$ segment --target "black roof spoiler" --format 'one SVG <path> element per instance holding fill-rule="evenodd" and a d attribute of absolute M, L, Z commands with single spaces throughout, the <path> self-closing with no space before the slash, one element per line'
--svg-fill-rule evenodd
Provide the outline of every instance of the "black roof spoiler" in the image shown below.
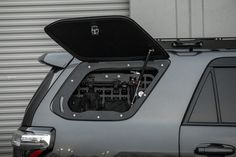
<path fill-rule="evenodd" d="M 193 52 L 199 51 L 197 52 L 216 51 L 220 51 L 236 49 L 236 38 L 228 37 L 224 37 L 226 38 L 160 38 L 156 39 L 159 44 L 166 50 L 170 52 L 184 52 L 188 51 Z"/>

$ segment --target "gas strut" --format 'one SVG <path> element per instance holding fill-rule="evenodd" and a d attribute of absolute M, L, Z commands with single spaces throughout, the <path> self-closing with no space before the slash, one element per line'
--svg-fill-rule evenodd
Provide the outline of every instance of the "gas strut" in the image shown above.
<path fill-rule="evenodd" d="M 151 53 L 154 52 L 154 49 L 149 49 L 148 53 L 146 57 L 146 59 L 143 65 L 141 73 L 138 79 L 138 81 L 135 91 L 131 104 L 131 105 L 135 103 L 134 102 L 137 96 L 139 88 L 141 84 L 142 79 L 144 75 L 147 65 L 148 62 L 150 57 Z"/>

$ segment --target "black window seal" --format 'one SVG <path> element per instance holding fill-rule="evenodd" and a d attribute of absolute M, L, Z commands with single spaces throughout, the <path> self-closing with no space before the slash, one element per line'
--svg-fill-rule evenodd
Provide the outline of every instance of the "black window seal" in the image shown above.
<path fill-rule="evenodd" d="M 236 123 L 224 123 L 210 122 L 187 122 L 189 123 L 184 123 L 180 126 L 209 126 L 224 127 L 235 127 L 236 125 Z"/>
<path fill-rule="evenodd" d="M 52 112 L 61 117 L 64 119 L 70 120 L 81 121 L 119 121 L 126 120 L 134 116 L 159 81 L 169 66 L 170 64 L 170 60 L 164 59 L 166 60 L 157 60 L 151 61 L 148 63 L 148 67 L 153 67 L 153 66 L 149 66 L 154 62 L 158 61 L 158 63 L 155 63 L 158 68 L 154 66 L 153 68 L 157 68 L 158 72 L 153 81 L 149 86 L 147 89 L 148 90 L 145 97 L 143 97 L 139 98 L 131 109 L 126 112 L 122 113 L 120 113 L 112 111 L 89 111 L 81 113 L 72 112 L 69 108 L 68 105 L 68 101 L 70 97 L 79 84 L 87 74 L 91 72 L 96 70 L 107 69 L 113 69 L 117 66 L 113 66 L 119 62 L 103 62 L 93 63 L 83 62 L 78 65 L 69 76 L 66 80 L 64 84 L 62 85 L 53 99 L 50 108 Z M 140 68 L 140 64 L 137 67 L 137 63 L 141 62 L 139 61 L 123 61 L 118 63 L 121 65 L 117 68 L 127 68 L 127 63 L 129 66 L 129 68 Z M 64 112 L 63 114 L 60 110 L 60 98 L 63 94 L 63 99 L 64 101 L 63 106 L 67 108 L 68 113 Z M 73 86 L 68 84 L 72 81 L 71 80 L 75 83 Z M 76 72 L 80 72 L 78 73 L 81 75 L 76 77 Z M 73 115 L 76 114 L 76 116 Z"/>
<path fill-rule="evenodd" d="M 192 96 L 189 104 L 186 110 L 183 118 L 181 124 L 181 126 L 236 126 L 236 123 L 222 123 L 220 111 L 219 100 L 216 100 L 220 98 L 215 98 L 215 105 L 216 105 L 218 122 L 189 122 L 192 112 L 196 104 L 197 99 L 205 82 L 207 77 L 210 72 L 212 73 L 213 85 L 214 91 L 214 95 L 215 97 L 218 96 L 218 92 L 215 78 L 214 68 L 227 68 L 236 67 L 236 57 L 220 57 L 214 59 L 209 62 L 204 71 L 196 87 Z M 197 94 L 197 98 L 196 96 Z"/>
<path fill-rule="evenodd" d="M 218 89 L 216 80 L 215 71 L 214 69 L 216 68 L 210 68 L 213 70 L 211 70 L 213 82 L 214 96 L 216 108 L 217 116 L 218 124 L 221 124 L 222 123 L 221 114 L 220 107 Z"/>

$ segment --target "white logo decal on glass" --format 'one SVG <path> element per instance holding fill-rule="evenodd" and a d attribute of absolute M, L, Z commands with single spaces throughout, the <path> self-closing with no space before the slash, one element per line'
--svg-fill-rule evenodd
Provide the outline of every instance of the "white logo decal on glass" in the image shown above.
<path fill-rule="evenodd" d="M 95 36 L 99 35 L 99 29 L 97 25 L 93 25 L 92 27 L 91 25 L 91 33 L 94 37 Z"/>

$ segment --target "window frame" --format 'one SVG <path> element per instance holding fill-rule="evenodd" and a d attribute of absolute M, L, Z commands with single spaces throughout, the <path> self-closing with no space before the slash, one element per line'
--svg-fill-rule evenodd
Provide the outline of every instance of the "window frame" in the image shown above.
<path fill-rule="evenodd" d="M 189 104 L 182 121 L 182 125 L 193 126 L 236 126 L 236 123 L 228 123 L 222 122 L 221 115 L 219 100 L 219 97 L 217 87 L 216 78 L 214 70 L 216 68 L 236 68 L 236 57 L 219 57 L 221 58 L 216 58 L 210 61 L 206 67 L 196 87 Z M 205 82 L 207 78 L 210 73 L 212 73 L 213 89 L 215 98 L 216 111 L 217 117 L 218 122 L 189 122 L 192 113 L 194 109 L 202 88 L 203 88 Z"/>
<path fill-rule="evenodd" d="M 158 70 L 157 74 L 154 78 L 152 82 L 146 90 L 146 96 L 140 97 L 142 98 L 137 99 L 133 106 L 127 111 L 123 113 L 116 112 L 112 111 L 88 111 L 79 113 L 73 112 L 69 109 L 68 102 L 69 99 L 75 90 L 79 85 L 84 78 L 90 73 L 97 70 L 122 69 L 122 68 L 126 69 L 135 68 L 141 68 L 144 61 L 131 61 L 109 62 L 100 62 L 94 63 L 82 62 L 78 65 L 75 68 L 60 88 L 55 96 L 52 100 L 50 107 L 51 111 L 57 115 L 63 118 L 68 120 L 87 121 L 117 121 L 129 119 L 131 117 L 137 112 L 160 79 L 169 66 L 170 62 L 169 60 L 154 60 L 149 62 L 147 66 Z M 63 103 L 60 104 L 61 95 L 63 98 Z M 61 112 L 61 107 L 63 106 L 63 112 Z"/>

